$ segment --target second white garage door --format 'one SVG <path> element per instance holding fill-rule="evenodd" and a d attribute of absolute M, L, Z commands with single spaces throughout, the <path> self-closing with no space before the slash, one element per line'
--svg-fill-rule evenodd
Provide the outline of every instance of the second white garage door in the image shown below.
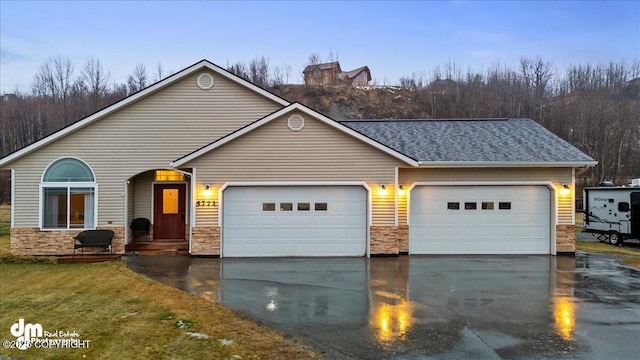
<path fill-rule="evenodd" d="M 222 253 L 223 257 L 267 257 L 290 256 L 364 256 L 366 252 L 367 204 L 367 191 L 361 186 L 248 186 L 238 187 L 232 186 L 223 191 L 223 222 Z"/>
<path fill-rule="evenodd" d="M 410 204 L 410 229 L 409 250 L 411 254 L 550 254 L 550 190 L 543 186 L 417 186 L 411 191 Z"/>

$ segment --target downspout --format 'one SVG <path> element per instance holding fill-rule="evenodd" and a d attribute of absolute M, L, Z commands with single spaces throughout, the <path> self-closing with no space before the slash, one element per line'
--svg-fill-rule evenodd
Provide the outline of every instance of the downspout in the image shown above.
<path fill-rule="evenodd" d="M 11 206 L 11 223 L 10 227 L 13 228 L 15 227 L 16 201 L 16 185 L 15 187 L 16 181 L 16 170 L 11 168 L 10 172 L 11 192 L 10 196 Z"/>
<path fill-rule="evenodd" d="M 587 165 L 582 168 L 578 170 L 576 170 L 575 175 L 576 178 L 588 170 L 591 166 Z"/>
<path fill-rule="evenodd" d="M 129 206 L 128 197 L 129 199 L 128 189 L 130 182 L 130 180 L 126 180 L 124 183 L 124 189 L 123 193 L 124 203 L 123 209 L 124 207 L 124 223 L 125 227 L 124 234 L 124 245 L 128 244 L 129 236 L 128 226 L 129 224 L 129 220 L 128 216 Z"/>

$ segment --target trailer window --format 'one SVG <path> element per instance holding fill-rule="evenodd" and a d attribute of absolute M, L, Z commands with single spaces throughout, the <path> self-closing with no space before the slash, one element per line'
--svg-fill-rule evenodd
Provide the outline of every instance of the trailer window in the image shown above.
<path fill-rule="evenodd" d="M 618 211 L 623 212 L 628 212 L 630 210 L 630 206 L 629 203 L 625 202 L 621 202 L 619 203 L 618 204 Z"/>

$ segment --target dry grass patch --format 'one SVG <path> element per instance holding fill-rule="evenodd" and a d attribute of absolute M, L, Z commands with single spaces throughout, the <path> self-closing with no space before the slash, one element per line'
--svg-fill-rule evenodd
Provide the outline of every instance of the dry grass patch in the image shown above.
<path fill-rule="evenodd" d="M 604 253 L 611 254 L 622 259 L 626 265 L 630 265 L 640 269 L 640 250 L 634 248 L 615 246 L 608 244 L 596 242 L 584 242 L 576 241 L 576 249 L 582 251 L 596 253 Z"/>
<path fill-rule="evenodd" d="M 14 339 L 9 331 L 11 324 L 24 317 L 26 323 L 40 323 L 45 331 L 76 331 L 82 340 L 91 340 L 88 349 L 28 349 L 24 351 L 0 349 L 0 358 L 66 358 L 163 359 L 300 359 L 321 357 L 309 348 L 285 337 L 281 334 L 243 318 L 227 308 L 154 281 L 129 270 L 122 261 L 92 264 L 16 264 L 0 263 L 1 286 L 0 301 L 0 339 L 5 340 Z M 187 332 L 206 334 L 210 338 L 200 338 L 188 335 Z"/>

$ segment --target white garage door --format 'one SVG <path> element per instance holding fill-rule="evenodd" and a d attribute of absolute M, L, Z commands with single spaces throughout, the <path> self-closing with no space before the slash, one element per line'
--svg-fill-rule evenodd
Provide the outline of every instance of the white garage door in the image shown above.
<path fill-rule="evenodd" d="M 550 192 L 545 186 L 417 186 L 411 191 L 410 204 L 410 229 L 409 250 L 411 254 L 550 254 Z"/>
<path fill-rule="evenodd" d="M 361 186 L 269 186 L 261 187 L 230 187 L 224 190 L 222 256 L 227 257 L 267 257 L 290 256 L 364 256 L 366 252 L 367 191 Z"/>

